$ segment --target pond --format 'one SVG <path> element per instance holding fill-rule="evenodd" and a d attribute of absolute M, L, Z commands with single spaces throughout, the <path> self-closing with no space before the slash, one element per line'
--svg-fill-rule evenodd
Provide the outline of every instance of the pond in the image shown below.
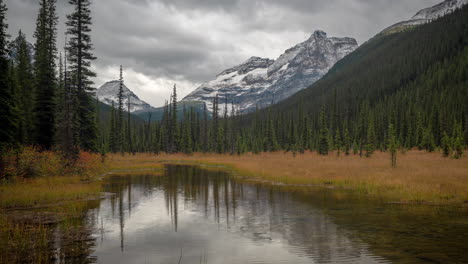
<path fill-rule="evenodd" d="M 111 175 L 106 180 L 105 190 L 116 194 L 103 200 L 99 204 L 88 210 L 83 224 L 89 231 L 87 243 L 77 249 L 86 248 L 86 261 L 102 263 L 350 263 L 455 263 L 468 261 L 467 253 L 468 215 L 465 209 L 421 206 L 395 205 L 365 201 L 352 196 L 348 191 L 314 187 L 273 186 L 234 177 L 227 172 L 219 169 L 180 165 L 167 165 L 161 175 Z M 58 246 L 58 255 L 67 258 Z"/>

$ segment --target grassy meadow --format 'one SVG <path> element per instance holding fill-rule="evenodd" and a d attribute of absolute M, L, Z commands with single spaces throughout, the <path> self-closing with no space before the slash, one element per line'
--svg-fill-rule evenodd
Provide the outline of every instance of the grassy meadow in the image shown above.
<path fill-rule="evenodd" d="M 384 202 L 405 203 L 444 204 L 464 205 L 468 203 L 468 158 L 456 159 L 443 158 L 440 153 L 429 153 L 421 151 L 409 151 L 403 154 L 398 154 L 398 168 L 391 168 L 389 153 L 376 152 L 370 159 L 353 155 L 348 156 L 332 154 L 328 156 L 322 156 L 315 153 L 308 153 L 295 155 L 281 152 L 273 153 L 263 153 L 258 155 L 248 154 L 240 156 L 234 155 L 208 154 L 197 153 L 192 155 L 176 154 L 163 154 L 159 155 L 147 154 L 126 155 L 114 154 L 108 157 L 108 168 L 119 170 L 137 170 L 160 169 L 164 163 L 184 163 L 218 165 L 225 166 L 235 171 L 239 176 L 256 180 L 295 185 L 322 185 L 327 187 L 346 188 L 371 199 L 377 199 Z"/>

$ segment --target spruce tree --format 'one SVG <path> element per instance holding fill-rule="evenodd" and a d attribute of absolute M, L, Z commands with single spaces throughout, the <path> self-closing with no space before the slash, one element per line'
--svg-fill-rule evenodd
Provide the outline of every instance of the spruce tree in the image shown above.
<path fill-rule="evenodd" d="M 115 153 L 117 150 L 118 146 L 117 142 L 116 127 L 116 116 L 115 111 L 114 102 L 112 102 L 110 118 L 110 123 L 109 128 L 110 126 L 109 135 L 109 148 L 112 153 Z"/>
<path fill-rule="evenodd" d="M 453 158 L 458 159 L 459 159 L 463 156 L 464 142 L 463 136 L 462 127 L 461 123 L 456 123 L 454 127 L 453 138 L 453 149 L 454 153 L 453 154 Z"/>
<path fill-rule="evenodd" d="M 124 101 L 123 103 L 124 97 L 124 93 L 123 88 L 124 84 L 123 75 L 123 69 L 122 64 L 120 67 L 119 88 L 117 96 L 118 100 L 117 121 L 116 120 L 117 125 L 116 130 L 117 128 L 117 144 L 119 149 L 122 153 L 124 152 L 124 148 L 123 143 L 124 133 L 123 129 L 124 125 L 123 121 L 124 109 Z"/>
<path fill-rule="evenodd" d="M 34 91 L 33 86 L 34 86 L 33 79 L 32 67 L 30 55 L 25 35 L 20 31 L 18 36 L 15 41 L 15 48 L 17 52 L 17 55 L 15 59 L 16 71 L 16 78 L 18 102 L 19 118 L 20 116 L 18 127 L 18 139 L 21 144 L 32 144 L 33 140 L 32 136 L 34 131 L 33 106 L 34 105 L 33 96 Z"/>
<path fill-rule="evenodd" d="M 452 150 L 452 139 L 448 136 L 447 132 L 444 131 L 441 141 L 441 145 L 444 157 L 449 157 L 450 154 Z"/>
<path fill-rule="evenodd" d="M 57 125 L 57 139 L 58 147 L 62 154 L 70 165 L 74 163 L 78 157 L 79 149 L 79 130 L 78 132 L 79 125 L 79 121 L 76 109 L 78 104 L 76 94 L 73 90 L 70 79 L 70 73 L 68 69 L 67 50 L 65 45 L 64 63 L 63 66 L 63 73 L 59 74 L 63 76 L 63 82 L 59 87 L 63 90 L 58 94 L 61 94 L 61 98 L 57 99 L 60 103 L 58 120 Z"/>
<path fill-rule="evenodd" d="M 57 86 L 56 74 L 55 69 L 56 65 L 55 61 L 57 52 L 56 45 L 56 29 L 58 18 L 55 10 L 56 0 L 41 0 L 39 12 L 36 25 L 36 30 L 34 35 L 36 39 L 35 50 L 35 121 L 35 134 L 36 138 L 35 142 L 46 149 L 50 149 L 54 143 L 55 133 L 56 103 L 55 99 Z"/>
<path fill-rule="evenodd" d="M 350 155 L 351 145 L 351 140 L 348 128 L 346 127 L 344 132 L 343 143 L 344 151 L 346 156 Z"/>
<path fill-rule="evenodd" d="M 127 145 L 127 151 L 132 153 L 134 152 L 133 149 L 132 139 L 131 134 L 132 136 L 131 125 L 131 99 L 130 95 L 128 95 L 127 104 L 127 133 L 126 137 Z M 151 116 L 151 112 L 149 116 L 148 127 L 150 124 Z"/>
<path fill-rule="evenodd" d="M 13 92 L 10 86 L 9 77 L 9 70 L 10 66 L 8 60 L 7 44 L 8 40 L 6 17 L 7 8 L 2 0 L 0 0 L 0 107 L 0 124 L 3 126 L 0 130 L 0 173 L 3 168 L 2 163 L 2 156 L 6 147 L 7 147 L 13 143 L 15 135 L 17 131 L 17 112 L 13 103 L 14 101 Z"/>
<path fill-rule="evenodd" d="M 319 122 L 319 131 L 320 129 L 318 152 L 322 155 L 328 155 L 329 149 L 329 131 L 327 125 L 326 117 L 325 112 L 325 110 L 322 106 L 322 109 L 320 113 Z"/>
<path fill-rule="evenodd" d="M 397 142 L 395 129 L 393 124 L 390 124 L 388 130 L 388 138 L 387 147 L 390 153 L 391 163 L 392 168 L 396 168 L 397 164 L 397 150 L 398 144 Z"/>
<path fill-rule="evenodd" d="M 218 99 L 218 95 L 216 95 L 213 99 L 213 111 L 211 135 L 211 150 L 215 152 L 219 150 L 218 149 L 220 143 L 218 142 L 219 138 L 218 136 L 219 130 L 219 112 Z"/>
<path fill-rule="evenodd" d="M 171 130 L 169 136 L 170 148 L 169 152 L 174 153 L 178 151 L 177 147 L 178 145 L 179 138 L 178 131 L 178 119 L 177 98 L 177 89 L 175 84 L 174 83 L 172 98 L 171 106 L 170 127 Z"/>
<path fill-rule="evenodd" d="M 73 13 L 67 16 L 67 33 L 70 37 L 67 47 L 71 73 L 71 85 L 76 96 L 77 100 L 77 104 L 76 111 L 79 123 L 78 131 L 80 148 L 86 151 L 97 152 L 97 129 L 94 120 L 94 104 L 92 98 L 96 89 L 92 87 L 93 83 L 90 79 L 97 75 L 91 71 L 91 62 L 97 58 L 92 54 L 93 46 L 91 40 L 91 12 L 90 8 L 91 0 L 69 0 L 69 4 L 73 5 Z"/>
<path fill-rule="evenodd" d="M 435 144 L 433 135 L 430 127 L 427 127 L 422 130 L 422 136 L 420 145 L 420 149 L 423 149 L 429 152 L 433 152 L 435 149 Z"/>
<path fill-rule="evenodd" d="M 340 156 L 341 151 L 342 147 L 342 143 L 341 136 L 339 129 L 336 129 L 336 131 L 334 141 L 335 149 L 337 152 L 337 156 Z"/>
<path fill-rule="evenodd" d="M 376 146 L 376 138 L 374 122 L 374 118 L 371 116 L 369 119 L 367 133 L 365 149 L 366 151 L 366 157 L 371 157 L 373 154 L 375 150 Z"/>
<path fill-rule="evenodd" d="M 209 138 L 208 119 L 208 113 L 206 103 L 204 103 L 203 106 L 203 119 L 202 138 L 202 142 L 203 146 L 202 147 L 202 151 L 205 153 L 209 151 Z"/>

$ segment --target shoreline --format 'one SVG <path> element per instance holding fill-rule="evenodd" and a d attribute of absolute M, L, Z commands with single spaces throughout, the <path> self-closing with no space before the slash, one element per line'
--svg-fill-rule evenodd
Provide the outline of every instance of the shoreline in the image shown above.
<path fill-rule="evenodd" d="M 464 157 L 458 160 L 443 158 L 439 152 L 430 153 L 419 151 L 409 151 L 404 154 L 399 154 L 399 167 L 391 169 L 389 154 L 378 152 L 371 158 L 361 158 L 357 156 L 337 156 L 333 154 L 326 156 L 321 156 L 315 153 L 298 154 L 294 157 L 292 153 L 269 153 L 237 155 L 211 154 L 196 153 L 191 155 L 179 154 L 141 154 L 131 155 L 111 154 L 108 158 L 110 169 L 160 169 L 163 164 L 182 164 L 205 165 L 233 171 L 236 177 L 253 180 L 275 185 L 308 186 L 350 190 L 364 199 L 377 200 L 385 203 L 400 204 L 449 205 L 464 206 L 468 205 L 468 158 Z"/>

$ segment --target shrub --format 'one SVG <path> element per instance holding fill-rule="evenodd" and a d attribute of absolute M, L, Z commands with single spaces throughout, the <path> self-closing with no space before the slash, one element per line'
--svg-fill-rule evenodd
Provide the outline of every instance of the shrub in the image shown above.
<path fill-rule="evenodd" d="M 42 151 L 35 147 L 24 147 L 17 149 L 12 149 L 3 154 L 3 160 L 5 167 L 3 171 L 3 175 L 0 175 L 0 179 L 5 179 L 9 180 L 17 178 L 28 178 L 52 176 L 62 176 L 74 174 L 82 175 L 88 179 L 94 174 L 95 175 L 101 171 L 103 167 L 102 157 L 98 154 L 85 152 L 81 152 L 77 161 L 71 166 L 67 166 L 68 162 L 67 163 L 59 152 L 49 151 Z"/>

